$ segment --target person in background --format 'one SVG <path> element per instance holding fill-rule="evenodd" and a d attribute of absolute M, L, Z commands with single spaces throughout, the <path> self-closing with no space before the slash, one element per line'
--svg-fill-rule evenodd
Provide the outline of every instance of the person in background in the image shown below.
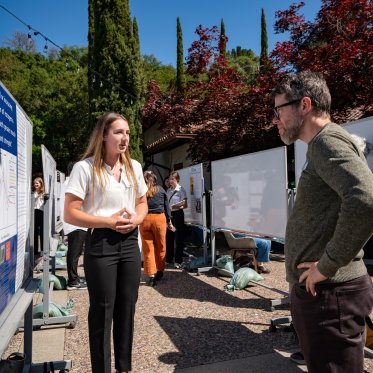
<path fill-rule="evenodd" d="M 66 223 L 64 219 L 63 213 L 65 197 L 65 191 L 69 181 L 69 177 L 66 177 L 61 189 L 61 196 L 60 200 L 61 206 L 61 217 L 63 224 L 63 231 L 66 236 L 67 234 L 68 244 L 68 249 L 66 257 L 67 274 L 68 274 L 67 290 L 83 290 L 87 288 L 86 281 L 81 278 L 78 273 L 78 265 L 79 259 L 83 252 L 84 244 L 86 238 L 87 228 L 79 227 Z M 67 174 L 70 175 L 73 165 L 72 161 L 68 165 Z"/>
<path fill-rule="evenodd" d="M 264 264 L 264 263 L 268 263 L 270 260 L 271 240 L 264 239 L 255 237 L 250 237 L 254 240 L 257 247 L 257 255 L 256 253 L 257 267 L 258 273 L 263 274 L 269 274 L 270 272 L 269 268 L 267 268 Z"/>
<path fill-rule="evenodd" d="M 147 194 L 148 214 L 140 226 L 140 230 L 142 242 L 144 263 L 144 273 L 149 276 L 148 285 L 155 286 L 157 281 L 162 279 L 165 266 L 166 244 L 166 229 L 173 229 L 171 218 L 171 213 L 166 192 L 161 186 L 157 185 L 157 176 L 151 171 L 144 171 L 144 178 L 148 188 Z"/>
<path fill-rule="evenodd" d="M 169 181 L 169 177 L 167 177 L 169 176 L 165 177 L 163 184 L 164 186 L 164 190 L 167 191 L 170 186 Z"/>
<path fill-rule="evenodd" d="M 308 144 L 307 161 L 298 183 L 296 200 L 287 224 L 285 239 L 285 256 L 286 276 L 291 288 L 290 301 L 292 319 L 308 369 L 310 373 L 325 371 L 359 373 L 363 372 L 363 336 L 366 316 L 371 313 L 373 302 L 373 285 L 363 261 L 363 246 L 373 233 L 373 176 L 361 151 L 347 132 L 341 127 L 331 122 L 330 114 L 331 98 L 329 90 L 323 77 L 319 74 L 307 71 L 285 76 L 272 93 L 275 103 L 273 123 L 277 126 L 281 138 L 287 146 L 299 139 Z"/>
<path fill-rule="evenodd" d="M 108 113 L 99 118 L 82 159 L 74 165 L 66 190 L 64 215 L 66 223 L 88 228 L 84 257 L 84 265 L 90 304 L 88 319 L 92 373 L 111 373 L 111 330 L 113 322 L 113 332 L 115 367 L 118 373 L 129 372 L 131 367 L 135 308 L 137 300 L 141 273 L 141 260 L 138 239 L 138 225 L 142 223 L 147 213 L 146 188 L 140 163 L 130 158 L 129 145 L 130 131 L 128 122 L 122 115 L 115 113 Z"/>
<path fill-rule="evenodd" d="M 33 181 L 33 186 L 32 191 L 33 189 L 34 203 L 34 254 L 35 256 L 39 254 L 39 251 L 43 252 L 43 227 L 44 201 L 44 197 L 45 191 L 43 179 L 40 177 L 36 177 Z M 40 238 L 40 244 L 38 243 Z"/>
<path fill-rule="evenodd" d="M 180 268 L 183 256 L 184 240 L 184 209 L 188 207 L 187 200 L 187 195 L 185 190 L 179 183 L 180 177 L 177 171 L 172 171 L 169 176 L 169 182 L 170 186 L 167 191 L 167 195 L 171 209 L 172 223 L 176 230 L 177 231 L 167 230 L 166 239 L 166 263 L 172 263 L 174 259 L 174 268 Z M 175 240 L 176 242 L 176 249 L 175 246 Z"/>
<path fill-rule="evenodd" d="M 269 240 L 250 236 L 248 236 L 254 240 L 257 247 L 257 250 L 255 258 L 257 262 L 257 272 L 260 274 L 269 274 L 270 270 L 266 267 L 265 268 L 264 263 L 268 263 L 270 260 L 271 241 Z M 234 238 L 238 238 L 249 237 L 247 236 L 242 234 L 234 233 L 233 234 Z"/>

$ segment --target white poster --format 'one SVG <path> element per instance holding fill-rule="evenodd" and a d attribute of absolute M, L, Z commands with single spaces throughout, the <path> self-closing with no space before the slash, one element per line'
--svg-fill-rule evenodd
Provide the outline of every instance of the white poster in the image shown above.
<path fill-rule="evenodd" d="M 54 229 L 53 212 L 54 189 L 56 170 L 56 162 L 47 149 L 43 144 L 41 147 L 42 153 L 43 175 L 45 187 L 45 193 L 48 194 L 50 198 L 49 203 L 49 209 L 48 234 L 51 235 L 52 233 L 52 229 Z M 44 215 L 46 212 L 44 210 Z"/>
<path fill-rule="evenodd" d="M 199 164 L 182 169 L 178 170 L 180 177 L 180 185 L 186 190 L 187 196 L 188 208 L 184 210 L 185 222 L 203 225 L 203 215 L 205 207 L 204 208 L 203 204 L 204 182 L 202 164 Z"/>

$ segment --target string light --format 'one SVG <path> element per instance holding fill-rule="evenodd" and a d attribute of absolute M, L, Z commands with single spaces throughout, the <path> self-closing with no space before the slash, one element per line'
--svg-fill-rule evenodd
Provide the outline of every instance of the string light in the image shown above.
<path fill-rule="evenodd" d="M 45 42 L 44 51 L 46 53 L 48 49 L 48 42 L 53 45 L 57 48 L 62 51 L 64 49 L 55 43 L 45 35 L 41 32 L 35 29 L 30 25 L 27 24 L 21 19 L 2 5 L 0 3 L 0 7 L 4 10 L 9 14 L 15 18 L 21 23 L 27 27 L 29 31 L 28 34 L 28 38 L 30 39 L 30 43 L 32 43 L 31 31 L 33 31 L 34 37 L 39 35 L 44 38 Z M 127 102 L 126 96 L 131 97 L 131 106 L 132 104 L 132 97 L 136 102 L 136 97 L 104 76 L 100 73 L 95 70 L 88 65 L 86 65 L 89 71 L 91 71 L 93 74 L 92 82 L 95 83 L 96 77 L 100 78 L 100 87 L 104 86 L 103 85 L 102 81 L 106 82 L 114 88 L 117 92 L 119 98 L 121 91 L 125 96 L 125 102 Z M 69 57 L 76 61 L 79 64 L 83 64 L 79 61 L 74 57 L 71 53 Z M 66 68 L 68 65 L 68 60 L 66 60 Z M 79 73 L 80 69 L 78 66 L 77 73 Z"/>

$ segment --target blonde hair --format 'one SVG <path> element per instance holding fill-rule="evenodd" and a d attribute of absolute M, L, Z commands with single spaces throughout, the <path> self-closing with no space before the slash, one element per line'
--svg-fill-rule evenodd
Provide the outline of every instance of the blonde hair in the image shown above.
<path fill-rule="evenodd" d="M 89 143 L 81 159 L 83 160 L 89 157 L 93 157 L 92 182 L 92 187 L 94 191 L 95 176 L 97 176 L 101 186 L 105 191 L 108 180 L 108 175 L 104 163 L 105 154 L 104 139 L 112 123 L 117 120 L 121 119 L 128 123 L 128 120 L 123 116 L 113 112 L 105 114 L 99 118 L 90 137 Z M 138 187 L 134 170 L 132 164 L 129 148 L 128 146 L 124 154 L 120 154 L 120 161 L 125 167 L 125 171 L 128 178 L 135 191 L 135 195 L 137 195 Z"/>
<path fill-rule="evenodd" d="M 39 192 L 38 194 L 40 195 L 44 193 L 45 191 L 44 183 L 42 178 L 40 177 L 36 177 L 33 181 L 32 189 L 35 193 L 36 190 L 34 186 L 34 182 L 36 181 L 40 183 L 41 187 L 40 186 Z"/>
<path fill-rule="evenodd" d="M 144 174 L 144 179 L 148 188 L 146 195 L 146 197 L 153 197 L 156 192 L 158 191 L 157 178 L 155 174 L 151 171 L 145 171 Z"/>

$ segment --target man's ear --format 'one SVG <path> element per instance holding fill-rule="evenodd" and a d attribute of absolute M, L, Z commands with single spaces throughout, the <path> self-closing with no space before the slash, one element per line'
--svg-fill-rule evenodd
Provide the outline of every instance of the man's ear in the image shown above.
<path fill-rule="evenodd" d="M 312 101 L 310 97 L 305 96 L 305 97 L 302 98 L 301 105 L 301 109 L 302 109 L 304 113 L 308 113 L 312 108 Z"/>

